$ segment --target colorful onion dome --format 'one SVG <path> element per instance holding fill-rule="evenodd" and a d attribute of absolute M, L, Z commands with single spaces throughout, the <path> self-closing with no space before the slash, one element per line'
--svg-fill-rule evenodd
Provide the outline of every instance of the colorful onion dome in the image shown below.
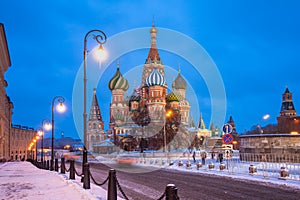
<path fill-rule="evenodd" d="M 139 89 L 134 89 L 133 94 L 130 96 L 129 101 L 130 102 L 135 101 L 139 102 L 137 101 L 140 101 L 140 96 L 137 91 Z"/>
<path fill-rule="evenodd" d="M 109 82 L 108 86 L 110 90 L 121 89 L 125 91 L 129 88 L 129 85 L 127 79 L 124 78 L 121 73 L 119 67 L 118 67 L 116 72 L 113 77 Z"/>
<path fill-rule="evenodd" d="M 155 66 L 153 70 L 146 79 L 146 85 L 149 86 L 165 86 L 165 77 L 158 71 L 156 67 Z"/>
<path fill-rule="evenodd" d="M 172 92 L 166 96 L 166 101 L 169 102 L 175 102 L 173 101 L 179 102 L 180 100 L 180 96 L 175 94 L 172 90 Z"/>
<path fill-rule="evenodd" d="M 187 84 L 183 77 L 181 76 L 180 71 L 179 69 L 178 74 L 178 75 L 172 84 L 172 87 L 176 89 L 185 89 L 187 88 Z"/>

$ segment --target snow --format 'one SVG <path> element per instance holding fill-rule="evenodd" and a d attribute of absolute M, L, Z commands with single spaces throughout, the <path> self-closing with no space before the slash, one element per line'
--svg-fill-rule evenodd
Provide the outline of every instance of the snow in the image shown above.
<path fill-rule="evenodd" d="M 107 191 L 102 188 L 91 183 L 91 189 L 86 190 L 82 188 L 82 184 L 79 177 L 75 180 L 68 180 L 68 174 L 60 174 L 54 171 L 42 170 L 37 168 L 28 162 L 7 162 L 5 163 L 0 163 L 0 199 L 14 199 L 35 200 L 46 199 L 50 200 L 65 199 L 74 199 L 72 200 L 82 199 L 97 200 L 106 199 Z"/>
<path fill-rule="evenodd" d="M 173 171 L 183 171 L 189 173 L 202 173 L 207 175 L 216 176 L 222 176 L 234 179 L 238 179 L 242 181 L 254 181 L 260 184 L 273 184 L 274 186 L 281 187 L 285 186 L 287 187 L 291 187 L 296 189 L 300 189 L 300 163 L 291 164 L 281 163 L 245 162 L 241 162 L 238 160 L 235 162 L 229 161 L 228 169 L 220 170 L 219 167 L 220 163 L 215 161 L 217 159 L 206 159 L 206 165 L 203 165 L 201 168 L 197 169 L 197 165 L 189 158 L 185 157 L 174 160 L 164 160 L 164 164 L 162 164 L 163 159 L 157 159 L 149 158 L 147 159 L 141 158 L 137 161 L 136 165 L 143 166 L 150 166 L 158 168 L 156 169 L 163 168 L 166 170 Z M 280 178 L 280 167 L 283 166 L 290 170 L 290 175 L 285 178 Z M 257 173 L 249 174 L 249 167 L 252 163 L 257 169 Z M 211 161 L 214 165 L 214 169 L 209 169 L 208 165 Z M 186 163 L 189 161 L 191 163 L 191 167 L 186 167 Z M 178 166 L 179 161 L 183 161 L 183 166 Z M 155 164 L 155 162 L 151 162 L 151 160 L 159 160 L 159 162 Z M 225 167 L 227 165 L 226 160 L 224 160 Z M 173 164 L 169 165 L 171 161 Z"/>
<path fill-rule="evenodd" d="M 107 191 L 91 182 L 91 189 L 84 190 L 80 181 L 80 177 L 76 176 L 76 180 L 69 180 L 69 173 L 61 174 L 54 171 L 42 170 L 37 168 L 28 162 L 7 162 L 5 163 L 0 163 L 0 199 L 15 199 L 34 200 L 47 199 L 51 200 L 64 199 L 93 199 L 97 200 L 106 199 L 107 195 Z M 199 169 L 198 170 L 196 164 L 188 157 L 182 157 L 172 160 L 173 165 L 170 165 L 170 160 L 163 160 L 165 158 L 150 158 L 146 156 L 146 158 L 138 157 L 135 165 L 148 167 L 147 166 L 157 169 L 163 168 L 171 172 L 178 171 L 183 171 L 189 173 L 202 173 L 211 176 L 221 176 L 239 180 L 242 181 L 254 181 L 260 184 L 267 185 L 272 184 L 276 187 L 291 187 L 296 189 L 300 189 L 300 164 L 271 163 L 251 162 L 230 162 L 228 169 L 222 170 L 219 169 L 219 163 L 211 159 L 206 159 L 206 164 Z M 281 166 L 284 166 L 290 170 L 290 175 L 284 180 L 281 179 L 279 173 Z M 249 167 L 251 163 L 257 167 L 257 173 L 249 174 Z M 208 163 L 212 161 L 215 165 L 214 169 L 208 169 Z M 178 166 L 178 161 L 183 161 L 184 165 L 182 166 Z M 188 161 L 192 163 L 191 167 L 185 167 Z M 113 160 L 108 160 L 102 157 L 103 161 L 113 162 Z M 158 160 L 158 162 L 153 162 L 154 160 Z M 226 160 L 223 161 L 227 165 Z"/>

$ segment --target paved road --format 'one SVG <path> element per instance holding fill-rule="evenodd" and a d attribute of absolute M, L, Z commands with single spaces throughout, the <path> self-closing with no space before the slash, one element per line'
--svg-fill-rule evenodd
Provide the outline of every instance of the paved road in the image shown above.
<path fill-rule="evenodd" d="M 212 175 L 197 173 L 198 174 L 193 173 L 160 169 L 160 170 L 153 171 L 146 173 L 129 173 L 117 170 L 117 177 L 123 190 L 130 200 L 148 200 L 158 199 L 164 191 L 167 184 L 172 183 L 176 185 L 178 189 L 178 195 L 181 200 L 198 200 L 207 199 L 211 200 L 224 199 L 232 200 L 241 199 L 253 200 L 264 199 L 272 199 L 277 200 L 287 199 L 291 200 L 296 199 L 298 200 L 300 196 L 300 189 L 296 189 L 284 186 L 279 188 L 278 185 L 274 185 L 269 183 L 262 183 L 254 181 L 245 181 Z M 97 164 L 93 163 L 91 166 L 91 172 L 92 174 L 98 182 L 102 182 L 107 176 L 110 168 L 102 164 Z M 105 189 L 107 189 L 107 184 L 105 184 Z M 75 167 L 79 169 L 80 165 Z M 136 167 L 135 171 L 139 169 Z"/>

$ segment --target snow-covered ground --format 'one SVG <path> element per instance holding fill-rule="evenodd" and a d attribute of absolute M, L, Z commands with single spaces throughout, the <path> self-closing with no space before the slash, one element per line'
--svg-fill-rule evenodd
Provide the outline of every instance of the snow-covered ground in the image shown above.
<path fill-rule="evenodd" d="M 151 166 L 159 168 L 164 168 L 165 170 L 178 171 L 183 171 L 191 173 L 200 173 L 211 174 L 233 178 L 248 181 L 258 181 L 264 183 L 271 183 L 275 184 L 279 186 L 286 186 L 295 188 L 300 189 L 300 164 L 296 163 L 292 164 L 282 163 L 256 162 L 242 162 L 237 158 L 228 161 L 224 160 L 223 162 L 226 168 L 220 171 L 220 163 L 215 160 L 217 159 L 206 159 L 205 165 L 203 165 L 199 168 L 197 168 L 197 163 L 202 161 L 198 159 L 194 164 L 193 159 L 186 157 L 182 157 L 174 160 L 170 159 L 158 158 L 139 158 L 135 164 L 141 166 Z M 289 176 L 282 178 L 280 175 L 280 167 L 286 167 L 289 171 Z M 257 172 L 253 173 L 249 173 L 249 168 L 251 164 L 257 168 Z M 209 163 L 213 163 L 214 167 L 209 170 Z M 191 167 L 187 167 L 187 162 L 191 163 Z M 180 167 L 179 165 L 180 160 L 184 164 Z"/>
<path fill-rule="evenodd" d="M 69 176 L 68 173 L 62 174 L 52 171 L 38 169 L 29 162 L 9 162 L 5 163 L 0 163 L 0 199 L 26 199 L 30 200 L 51 199 L 55 200 L 64 198 L 65 199 L 106 199 L 107 191 L 91 183 L 91 189 L 87 190 L 83 189 L 82 184 L 79 177 L 76 176 L 76 180 L 69 180 Z M 147 156 L 145 157 L 137 157 L 133 166 L 151 166 L 157 169 L 162 168 L 172 171 L 184 171 L 190 173 L 202 173 L 223 176 L 246 181 L 258 181 L 263 184 L 267 184 L 271 183 L 279 187 L 284 186 L 300 189 L 300 179 L 299 175 L 300 171 L 300 164 L 273 163 L 251 162 L 241 162 L 237 157 L 228 162 L 228 169 L 219 170 L 220 163 L 215 160 L 210 159 L 206 159 L 206 164 L 197 169 L 197 162 L 202 160 L 197 160 L 196 164 L 189 156 L 173 159 L 166 159 L 165 157 L 157 158 L 152 158 Z M 280 179 L 280 167 L 285 166 L 291 172 L 285 179 Z M 249 175 L 249 167 L 251 164 L 257 167 L 257 172 Z M 116 162 L 113 159 L 109 160 L 102 158 L 102 161 L 106 161 L 106 164 Z M 214 165 L 214 168 L 209 169 L 208 165 L 211 161 Z M 182 166 L 178 166 L 179 161 L 182 161 L 183 165 Z M 187 167 L 187 162 L 191 163 L 191 167 Z M 226 159 L 223 163 L 227 166 Z"/>
<path fill-rule="evenodd" d="M 107 191 L 91 183 L 91 189 L 86 190 L 82 188 L 82 184 L 79 177 L 75 180 L 68 180 L 68 174 L 60 174 L 54 171 L 42 170 L 37 168 L 28 162 L 7 162 L 5 163 L 0 163 L 0 199 L 5 200 L 14 200 L 18 199 L 27 200 L 38 200 L 45 199 L 50 200 L 67 199 L 71 199 L 75 200 L 80 199 L 98 199 L 106 199 Z"/>

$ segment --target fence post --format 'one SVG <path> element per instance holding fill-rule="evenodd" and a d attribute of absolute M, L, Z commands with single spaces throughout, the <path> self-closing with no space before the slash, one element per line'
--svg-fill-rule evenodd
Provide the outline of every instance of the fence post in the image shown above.
<path fill-rule="evenodd" d="M 65 174 L 65 158 L 61 158 L 61 173 L 64 174 Z"/>
<path fill-rule="evenodd" d="M 84 165 L 83 174 L 83 188 L 86 189 L 90 189 L 90 174 L 89 167 L 89 163 L 85 163 Z"/>
<path fill-rule="evenodd" d="M 173 184 L 168 184 L 166 187 L 166 200 L 176 200 L 178 199 L 177 192 L 177 187 Z"/>
<path fill-rule="evenodd" d="M 47 160 L 46 165 L 46 169 L 49 170 L 49 160 Z"/>
<path fill-rule="evenodd" d="M 117 194 L 116 179 L 116 171 L 114 169 L 110 169 L 109 172 L 108 188 L 108 194 L 107 196 L 108 200 L 117 200 Z"/>
<path fill-rule="evenodd" d="M 72 158 L 70 161 L 70 170 L 69 179 L 75 180 L 75 170 L 74 161 Z"/>
<path fill-rule="evenodd" d="M 55 171 L 58 172 L 58 160 L 59 159 L 55 158 Z"/>

